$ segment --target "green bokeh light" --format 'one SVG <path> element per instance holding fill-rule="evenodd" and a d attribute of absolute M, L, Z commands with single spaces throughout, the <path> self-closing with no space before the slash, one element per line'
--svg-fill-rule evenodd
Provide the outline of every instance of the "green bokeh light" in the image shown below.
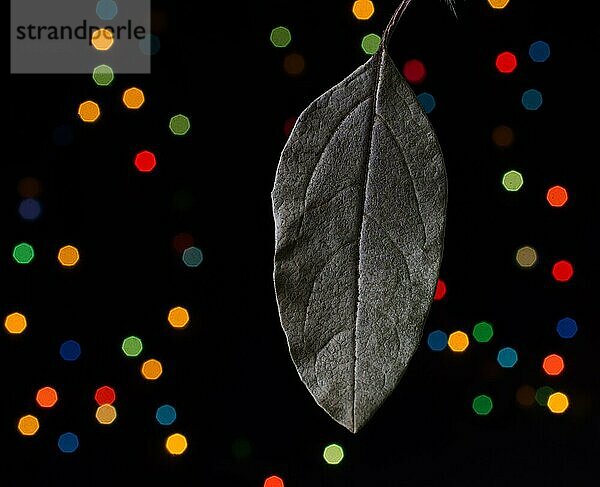
<path fill-rule="evenodd" d="M 340 463 L 344 457 L 344 452 L 341 446 L 335 444 L 331 444 L 324 448 L 323 457 L 326 462 L 331 465 L 336 465 Z"/>
<path fill-rule="evenodd" d="M 490 341 L 494 334 L 493 327 L 490 323 L 483 321 L 478 323 L 474 326 L 472 334 L 475 340 L 480 343 L 486 343 Z"/>
<path fill-rule="evenodd" d="M 514 170 L 512 170 L 507 172 L 503 175 L 502 184 L 507 191 L 514 192 L 520 190 L 524 182 L 522 174 Z"/>
<path fill-rule="evenodd" d="M 178 136 L 186 135 L 189 131 L 191 126 L 189 118 L 187 116 L 180 114 L 173 116 L 170 120 L 169 127 L 171 131 L 174 135 L 180 135 Z"/>
<path fill-rule="evenodd" d="M 139 356 L 143 349 L 143 345 L 141 340 L 135 336 L 131 336 L 124 339 L 122 343 L 122 349 L 125 355 L 129 357 L 135 357 Z"/>
<path fill-rule="evenodd" d="M 93 69 L 93 78 L 95 82 L 98 86 L 109 86 L 113 82 L 114 78 L 114 73 L 111 67 L 107 65 L 100 65 Z"/>
<path fill-rule="evenodd" d="M 371 33 L 363 37 L 361 44 L 362 49 L 366 54 L 371 55 L 375 54 L 378 50 L 380 46 L 381 41 L 381 37 L 377 34 Z"/>
<path fill-rule="evenodd" d="M 493 404 L 492 399 L 488 396 L 483 394 L 475 397 L 472 404 L 472 407 L 475 413 L 482 416 L 488 415 L 493 409 Z"/>
<path fill-rule="evenodd" d="M 291 40 L 291 33 L 288 28 L 283 26 L 279 26 L 274 28 L 271 32 L 270 36 L 270 40 L 274 47 L 282 48 L 286 47 L 290 44 Z"/>
<path fill-rule="evenodd" d="M 252 453 L 252 448 L 250 442 L 245 438 L 238 438 L 233 441 L 231 448 L 231 452 L 234 458 L 238 460 L 243 460 L 248 458 Z"/>
<path fill-rule="evenodd" d="M 547 386 L 543 386 L 539 388 L 538 388 L 535 393 L 535 399 L 537 403 L 541 406 L 546 406 L 549 398 L 551 394 L 555 392 L 551 387 Z"/>
<path fill-rule="evenodd" d="M 13 250 L 13 257 L 16 262 L 20 264 L 29 264 L 33 260 L 35 255 L 33 247 L 27 243 L 20 243 L 15 246 Z"/>

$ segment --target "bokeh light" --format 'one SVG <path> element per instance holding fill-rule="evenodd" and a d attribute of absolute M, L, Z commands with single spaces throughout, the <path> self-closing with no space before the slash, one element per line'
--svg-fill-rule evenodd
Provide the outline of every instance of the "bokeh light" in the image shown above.
<path fill-rule="evenodd" d="M 574 269 L 572 265 L 568 260 L 562 260 L 557 262 L 553 265 L 552 272 L 554 279 L 558 282 L 567 282 L 573 277 L 574 273 Z"/>
<path fill-rule="evenodd" d="M 515 259 L 518 265 L 523 268 L 530 268 L 534 267 L 537 261 L 537 252 L 533 247 L 529 246 L 523 246 L 517 250 L 516 254 Z"/>
<path fill-rule="evenodd" d="M 569 405 L 569 400 L 567 395 L 561 392 L 554 392 L 548 397 L 547 402 L 547 406 L 552 413 L 557 414 L 562 414 L 568 409 Z"/>
<path fill-rule="evenodd" d="M 96 29 L 92 34 L 91 39 L 91 43 L 94 48 L 99 51 L 107 51 L 113 46 L 114 42 L 114 35 L 112 31 L 104 28 Z"/>
<path fill-rule="evenodd" d="M 507 51 L 499 54 L 496 58 L 495 64 L 497 69 L 500 73 L 507 74 L 513 73 L 517 66 L 517 57 L 512 53 Z"/>
<path fill-rule="evenodd" d="M 179 189 L 174 192 L 172 199 L 172 206 L 174 210 L 181 211 L 186 211 L 190 209 L 194 206 L 195 200 L 194 196 L 190 190 L 186 189 Z"/>
<path fill-rule="evenodd" d="M 578 330 L 578 326 L 576 321 L 570 317 L 566 317 L 559 320 L 556 326 L 557 333 L 561 338 L 568 339 L 573 338 L 576 334 Z"/>
<path fill-rule="evenodd" d="M 111 404 L 116 400 L 116 391 L 111 387 L 106 385 L 98 388 L 95 393 L 94 399 L 98 405 Z"/>
<path fill-rule="evenodd" d="M 291 53 L 286 55 L 283 62 L 283 67 L 285 72 L 289 75 L 293 76 L 297 76 L 303 73 L 305 69 L 306 64 L 304 56 L 298 53 Z"/>
<path fill-rule="evenodd" d="M 58 396 L 57 392 L 54 388 L 49 386 L 46 386 L 39 389 L 36 394 L 36 403 L 42 408 L 52 408 L 56 404 L 58 400 Z"/>
<path fill-rule="evenodd" d="M 58 447 L 61 452 L 66 453 L 73 453 L 78 449 L 79 445 L 79 439 L 77 435 L 71 432 L 67 432 L 60 435 L 58 439 Z"/>
<path fill-rule="evenodd" d="M 519 405 L 524 407 L 528 407 L 532 406 L 535 402 L 535 389 L 529 385 L 523 385 L 517 389 L 516 394 L 516 400 Z"/>
<path fill-rule="evenodd" d="M 103 404 L 98 407 L 96 411 L 95 416 L 98 422 L 103 425 L 107 425 L 111 424 L 115 421 L 117 417 L 117 413 L 116 409 L 113 405 L 109 404 Z"/>
<path fill-rule="evenodd" d="M 282 478 L 277 476 L 278 475 L 270 475 L 272 476 L 266 478 L 263 487 L 284 487 L 283 480 Z"/>
<path fill-rule="evenodd" d="M 173 424 L 177 418 L 177 414 L 175 408 L 169 404 L 165 404 L 157 408 L 155 416 L 157 422 L 161 425 L 165 426 L 169 426 Z"/>
<path fill-rule="evenodd" d="M 193 246 L 184 250 L 182 257 L 183 262 L 187 267 L 194 268 L 198 267 L 202 262 L 204 257 L 202 251 L 198 248 Z"/>
<path fill-rule="evenodd" d="M 121 348 L 124 354 L 128 357 L 135 357 L 139 356 L 143 349 L 143 345 L 141 339 L 135 336 L 129 336 L 123 340 Z"/>
<path fill-rule="evenodd" d="M 521 101 L 525 109 L 529 111 L 536 111 L 542 106 L 543 102 L 543 98 L 541 92 L 535 89 L 528 89 L 523 93 Z"/>
<path fill-rule="evenodd" d="M 515 349 L 511 347 L 505 347 L 498 351 L 497 360 L 500 366 L 504 368 L 511 368 L 515 366 L 518 360 L 518 355 Z"/>
<path fill-rule="evenodd" d="M 65 267 L 73 267 L 79 262 L 80 256 L 78 249 L 72 245 L 67 245 L 60 248 L 58 254 L 58 260 L 61 265 Z"/>
<path fill-rule="evenodd" d="M 179 433 L 176 433 L 169 436 L 166 441 L 165 446 L 168 452 L 172 455 L 179 455 L 183 454 L 186 450 L 188 446 L 187 440 L 185 436 Z"/>
<path fill-rule="evenodd" d="M 473 399 L 472 406 L 473 411 L 478 415 L 483 416 L 488 415 L 492 411 L 493 407 L 493 403 L 492 399 L 487 395 L 483 394 L 477 396 Z"/>
<path fill-rule="evenodd" d="M 297 117 L 293 116 L 294 117 L 289 117 L 285 120 L 283 128 L 283 132 L 287 138 L 291 133 L 296 123 L 297 119 Z"/>
<path fill-rule="evenodd" d="M 22 313 L 15 312 L 6 316 L 4 322 L 4 326 L 8 333 L 13 334 L 21 334 L 27 327 L 27 322 L 26 318 Z"/>
<path fill-rule="evenodd" d="M 78 360 L 81 354 L 81 349 L 80 345 L 77 341 L 73 340 L 67 340 L 61 344 L 59 352 L 63 360 L 68 361 L 74 361 Z"/>
<path fill-rule="evenodd" d="M 96 121 L 100 116 L 100 107 L 96 102 L 88 100 L 80 104 L 78 111 L 79 116 L 82 121 L 88 123 L 92 123 Z"/>
<path fill-rule="evenodd" d="M 456 331 L 451 333 L 448 339 L 448 345 L 450 349 L 454 352 L 464 352 L 468 348 L 469 344 L 469 338 L 467 334 L 462 331 Z"/>
<path fill-rule="evenodd" d="M 36 200 L 32 198 L 27 198 L 22 201 L 19 205 L 18 211 L 20 215 L 23 219 L 31 221 L 36 220 L 40 216 L 41 212 L 41 207 L 40 203 Z"/>
<path fill-rule="evenodd" d="M 429 347 L 432 351 L 442 351 L 446 348 L 448 341 L 448 337 L 446 333 L 440 330 L 435 330 L 429 334 L 427 339 L 427 343 Z"/>
<path fill-rule="evenodd" d="M 417 99 L 424 111 L 428 114 L 434 110 L 436 106 L 436 102 L 434 96 L 429 93 L 425 92 L 418 95 Z"/>
<path fill-rule="evenodd" d="M 433 300 L 438 301 L 444 298 L 446 294 L 447 290 L 447 287 L 445 283 L 442 279 L 438 279 L 435 290 Z"/>
<path fill-rule="evenodd" d="M 381 37 L 374 33 L 369 33 L 363 37 L 361 42 L 361 46 L 363 50 L 367 55 L 371 55 L 375 54 L 378 50 L 380 46 L 381 42 Z"/>
<path fill-rule="evenodd" d="M 492 132 L 492 139 L 495 145 L 499 147 L 506 148 L 510 147 L 514 142 L 514 132 L 512 128 L 504 125 L 501 125 L 494 128 Z"/>
<path fill-rule="evenodd" d="M 182 328 L 186 327 L 189 322 L 190 318 L 189 313 L 186 308 L 180 307 L 174 307 L 169 311 L 168 316 L 168 321 L 170 325 L 174 328 Z"/>
<path fill-rule="evenodd" d="M 134 164 L 138 171 L 143 173 L 147 173 L 152 172 L 155 168 L 157 164 L 157 160 L 155 154 L 149 151 L 145 150 L 137 153 L 134 160 Z"/>
<path fill-rule="evenodd" d="M 148 56 L 153 56 L 157 54 L 160 50 L 161 46 L 161 42 L 159 37 L 154 34 L 145 37 L 139 41 L 139 45 L 140 51 L 144 54 Z"/>
<path fill-rule="evenodd" d="M 556 186 L 551 187 L 547 192 L 546 198 L 551 207 L 561 207 L 565 205 L 568 200 L 568 194 L 567 190 L 563 187 L 559 185 L 554 185 Z"/>
<path fill-rule="evenodd" d="M 488 4 L 494 9 L 503 9 L 509 4 L 510 0 L 488 0 Z"/>
<path fill-rule="evenodd" d="M 292 39 L 291 33 L 289 29 L 283 26 L 279 26 L 272 29 L 270 36 L 270 40 L 273 46 L 279 48 L 283 48 L 287 47 L 290 43 Z"/>
<path fill-rule="evenodd" d="M 115 78 L 113 69 L 107 65 L 103 64 L 94 68 L 92 76 L 93 79 L 96 84 L 103 87 L 111 85 Z"/>
<path fill-rule="evenodd" d="M 474 325 L 473 329 L 472 334 L 475 340 L 479 343 L 488 343 L 492 338 L 494 334 L 493 325 L 485 321 L 482 321 Z"/>
<path fill-rule="evenodd" d="M 118 13 L 118 8 L 117 3 L 113 0 L 98 0 L 96 7 L 96 13 L 98 17 L 102 20 L 109 21 L 114 19 Z"/>
<path fill-rule="evenodd" d="M 548 399 L 553 392 L 554 394 L 554 390 L 551 387 L 547 386 L 543 386 L 539 388 L 538 388 L 535 393 L 535 401 L 541 406 L 546 406 L 547 404 Z"/>
<path fill-rule="evenodd" d="M 413 84 L 420 84 L 425 80 L 427 73 L 426 69 L 422 61 L 417 59 L 413 59 L 405 62 L 402 72 L 407 81 Z"/>
<path fill-rule="evenodd" d="M 542 366 L 543 369 L 546 374 L 552 376 L 557 376 L 561 374 L 564 369 L 564 360 L 560 355 L 556 354 L 550 354 L 544 358 Z"/>
<path fill-rule="evenodd" d="M 136 87 L 132 87 L 125 90 L 123 94 L 122 100 L 125 107 L 129 109 L 134 110 L 140 109 L 145 102 L 145 98 L 144 94 L 142 90 Z"/>
<path fill-rule="evenodd" d="M 32 262 L 35 256 L 34 248 L 29 244 L 24 242 L 18 244 L 14 247 L 12 252 L 13 258 L 17 263 L 22 264 L 28 264 Z"/>
<path fill-rule="evenodd" d="M 352 7 L 352 12 L 357 20 L 367 20 L 371 18 L 375 11 L 374 3 L 370 0 L 356 0 Z"/>
<path fill-rule="evenodd" d="M 183 232 L 176 235 L 173 239 L 172 243 L 173 247 L 176 252 L 181 253 L 187 248 L 193 246 L 195 241 L 193 236 L 188 233 Z"/>
<path fill-rule="evenodd" d="M 337 465 L 342 462 L 344 457 L 344 453 L 343 448 L 339 445 L 334 443 L 326 446 L 323 453 L 323 457 L 326 463 L 330 465 Z"/>
<path fill-rule="evenodd" d="M 169 124 L 169 128 L 173 135 L 181 136 L 186 135 L 189 131 L 191 127 L 191 123 L 189 118 L 182 114 L 177 114 L 170 119 Z"/>
<path fill-rule="evenodd" d="M 548 60 L 551 54 L 551 52 L 549 44 L 541 40 L 539 40 L 532 43 L 529 48 L 529 55 L 532 60 L 537 63 L 542 63 Z"/>
<path fill-rule="evenodd" d="M 522 187 L 524 183 L 523 177 L 521 173 L 515 170 L 510 170 L 503 175 L 502 180 L 502 184 L 505 189 L 510 192 L 514 192 L 519 191 Z"/>
<path fill-rule="evenodd" d="M 248 458 L 252 453 L 252 447 L 250 443 L 246 438 L 241 437 L 235 439 L 232 443 L 231 448 L 231 452 L 233 457 L 238 460 L 244 460 Z"/>
<path fill-rule="evenodd" d="M 266 478 L 264 482 L 263 487 L 284 487 L 284 483 L 283 479 L 278 476 L 274 475 L 271 476 L 267 478 Z"/>
<path fill-rule="evenodd" d="M 73 128 L 69 125 L 59 125 L 53 130 L 53 134 L 52 136 L 53 142 L 56 146 L 63 147 L 70 145 L 74 139 Z"/>
<path fill-rule="evenodd" d="M 34 198 L 38 196 L 41 192 L 41 184 L 39 180 L 35 178 L 31 177 L 25 177 L 20 180 L 17 185 L 17 190 L 20 196 L 24 198 Z"/>
<path fill-rule="evenodd" d="M 163 371 L 161 362 L 155 359 L 149 359 L 142 364 L 141 369 L 141 373 L 144 378 L 148 380 L 156 380 L 162 375 Z"/>
<path fill-rule="evenodd" d="M 29 414 L 22 417 L 18 420 L 17 427 L 18 431 L 24 436 L 33 436 L 38 431 L 40 426 L 39 421 L 35 416 Z"/>

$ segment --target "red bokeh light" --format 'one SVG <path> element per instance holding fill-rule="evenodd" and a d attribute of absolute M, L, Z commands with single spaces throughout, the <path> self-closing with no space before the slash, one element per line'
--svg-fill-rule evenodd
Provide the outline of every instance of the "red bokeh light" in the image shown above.
<path fill-rule="evenodd" d="M 445 283 L 442 279 L 438 279 L 435 292 L 434 295 L 434 300 L 437 301 L 443 299 L 446 294 L 447 289 Z"/>
<path fill-rule="evenodd" d="M 565 282 L 569 281 L 572 277 L 574 273 L 573 267 L 571 263 L 565 260 L 562 260 L 555 263 L 552 270 L 552 274 L 555 280 L 559 282 Z"/>
<path fill-rule="evenodd" d="M 137 169 L 141 172 L 151 172 L 155 168 L 157 164 L 156 157 L 152 152 L 148 151 L 142 151 L 137 154 L 135 158 L 135 165 Z"/>
<path fill-rule="evenodd" d="M 407 61 L 404 65 L 403 70 L 403 74 L 407 81 L 413 84 L 418 84 L 423 82 L 426 76 L 427 72 L 425 66 L 420 60 L 414 59 Z"/>
<path fill-rule="evenodd" d="M 112 387 L 108 386 L 102 386 L 96 390 L 94 398 L 96 402 L 100 407 L 100 405 L 111 404 L 116 400 L 116 392 Z"/>
<path fill-rule="evenodd" d="M 510 74 L 516 69 L 517 65 L 517 61 L 516 56 L 512 53 L 507 51 L 499 54 L 496 59 L 496 67 L 500 73 L 506 74 Z"/>

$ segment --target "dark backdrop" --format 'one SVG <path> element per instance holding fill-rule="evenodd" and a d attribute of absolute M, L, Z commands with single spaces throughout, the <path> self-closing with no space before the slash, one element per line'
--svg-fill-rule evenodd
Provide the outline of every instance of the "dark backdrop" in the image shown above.
<path fill-rule="evenodd" d="M 397 2 L 378 0 L 374 17 L 363 24 L 351 17 L 351 1 L 165 2 L 153 1 L 153 29 L 162 41 L 150 76 L 119 76 L 110 88 L 97 88 L 88 76 L 5 76 L 5 129 L 1 184 L 2 237 L 0 241 L 1 315 L 20 309 L 29 317 L 29 329 L 21 336 L 0 335 L 2 374 L 2 485 L 105 485 L 127 480 L 132 485 L 190 485 L 261 486 L 268 475 L 281 475 L 286 486 L 521 485 L 589 485 L 596 479 L 592 462 L 598 455 L 598 332 L 593 308 L 596 207 L 594 168 L 597 38 L 588 1 L 562 5 L 539 0 L 513 1 L 505 11 L 493 11 L 484 0 L 458 2 L 458 19 L 438 0 L 415 0 L 391 41 L 391 53 L 399 67 L 410 58 L 422 58 L 429 72 L 425 83 L 416 89 L 434 93 L 438 105 L 430 117 L 445 153 L 449 184 L 449 209 L 442 277 L 448 285 L 447 297 L 433 305 L 425 330 L 468 331 L 481 319 L 494 323 L 496 333 L 490 345 L 472 345 L 464 354 L 432 353 L 423 342 L 398 388 L 362 432 L 354 436 L 332 421 L 313 401 L 295 373 L 278 320 L 271 278 L 273 239 L 270 193 L 280 150 L 285 142 L 284 122 L 366 60 L 359 41 L 366 32 L 382 32 Z M 545 407 L 520 407 L 514 393 L 522 385 L 550 386 L 567 392 L 573 405 L 564 416 L 552 416 Z M 143 358 L 159 357 L 166 370 L 156 384 L 143 381 L 138 370 L 142 360 L 123 358 L 119 342 L 132 333 L 144 339 Z M 41 181 L 42 217 L 33 223 L 19 218 L 17 183 L 28 175 Z M 93 390 L 104 383 L 116 387 L 118 419 L 111 427 L 99 426 L 94 418 Z M 191 233 L 206 259 L 198 269 L 185 269 L 171 241 L 179 232 Z M 79 246 L 83 258 L 78 268 L 66 273 L 56 262 L 56 250 L 67 242 Z M 148 102 L 139 113 L 126 112 L 119 101 L 123 90 L 133 85 L 143 88 Z M 86 127 L 75 117 L 80 101 L 96 99 L 104 109 L 100 122 Z M 51 412 L 35 408 L 34 392 L 46 383 L 57 388 L 61 401 Z M 142 149 L 155 150 L 160 165 L 152 174 L 140 175 L 132 165 L 133 154 Z M 527 243 L 537 248 L 540 258 L 537 268 L 524 272 L 514 262 L 515 249 Z M 162 446 L 168 433 L 182 431 L 191 443 L 182 458 L 169 457 Z M 558 379 L 545 377 L 539 364 L 551 351 L 564 355 L 568 367 Z M 189 308 L 193 323 L 180 332 L 165 323 L 168 308 L 180 304 Z M 11 259 L 12 246 L 23 240 L 33 243 L 38 256 L 32 265 L 18 266 Z M 576 275 L 569 284 L 556 284 L 550 274 L 552 263 L 564 257 L 574 263 Z M 503 77 L 494 68 L 494 57 L 503 49 L 515 52 L 520 63 L 514 74 Z M 34 412 L 43 424 L 36 437 L 22 438 L 14 427 L 20 415 Z M 571 199 L 565 209 L 550 209 L 544 193 L 553 183 L 568 187 Z M 170 115 L 189 113 L 193 127 L 188 137 L 174 138 L 166 128 Z M 533 64 L 526 55 L 530 43 L 541 38 L 551 45 L 552 57 L 546 64 Z M 507 169 L 522 170 L 526 186 L 517 194 L 504 192 L 499 179 Z M 64 363 L 57 352 L 61 341 L 75 337 L 84 349 L 79 362 Z M 281 69 L 284 55 L 298 51 L 307 59 L 304 74 L 292 78 Z M 173 427 L 161 427 L 152 419 L 157 405 L 167 402 L 177 407 L 178 419 Z M 64 430 L 78 433 L 82 446 L 73 456 L 59 453 L 55 441 Z M 579 333 L 572 341 L 560 340 L 553 327 L 565 314 L 578 320 Z M 492 143 L 491 132 L 500 123 L 514 128 L 515 144 L 503 151 Z M 538 112 L 524 112 L 520 93 L 533 86 L 544 93 L 544 105 Z M 498 349 L 506 344 L 518 349 L 519 361 L 515 369 L 501 369 L 494 360 Z M 494 397 L 494 410 L 487 418 L 473 415 L 471 399 L 482 391 Z M 268 39 L 271 28 L 288 25 L 294 40 L 287 49 L 274 49 Z M 327 466 L 321 457 L 325 444 L 342 444 L 347 455 L 340 466 Z M 73 143 L 59 147 L 54 136 L 57 126 L 68 126 Z"/>

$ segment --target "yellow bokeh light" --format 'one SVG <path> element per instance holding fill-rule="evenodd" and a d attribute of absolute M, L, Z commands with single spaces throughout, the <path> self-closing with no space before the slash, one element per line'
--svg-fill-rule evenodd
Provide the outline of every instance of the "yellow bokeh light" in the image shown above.
<path fill-rule="evenodd" d="M 375 10 L 373 2 L 370 0 L 356 0 L 353 5 L 352 11 L 357 20 L 367 20 L 371 18 Z"/>
<path fill-rule="evenodd" d="M 518 249 L 516 256 L 516 260 L 519 265 L 524 268 L 530 268 L 534 266 L 537 261 L 537 253 L 535 249 L 529 246 L 525 246 Z"/>
<path fill-rule="evenodd" d="M 5 319 L 4 325 L 7 331 L 12 334 L 20 334 L 26 329 L 27 325 L 27 321 L 25 316 L 20 313 L 16 312 L 8 315 Z"/>
<path fill-rule="evenodd" d="M 180 455 L 186 451 L 188 445 L 186 437 L 180 433 L 176 433 L 169 436 L 166 441 L 165 446 L 168 452 L 173 455 Z"/>
<path fill-rule="evenodd" d="M 71 245 L 61 247 L 58 253 L 58 260 L 62 266 L 67 267 L 71 267 L 75 266 L 78 262 L 80 257 L 79 252 L 77 248 Z"/>
<path fill-rule="evenodd" d="M 91 42 L 93 46 L 96 50 L 103 51 L 107 51 L 113 46 L 114 42 L 114 36 L 113 32 L 107 29 L 102 28 L 93 32 L 91 38 Z"/>
<path fill-rule="evenodd" d="M 141 371 L 143 377 L 149 380 L 155 380 L 159 378 L 162 374 L 163 370 L 162 369 L 162 364 L 158 360 L 154 359 L 149 359 L 142 364 Z"/>
<path fill-rule="evenodd" d="M 99 118 L 100 114 L 100 108 L 98 104 L 92 101 L 86 101 L 81 103 L 79 107 L 78 114 L 82 121 L 90 123 L 95 122 Z"/>
<path fill-rule="evenodd" d="M 168 317 L 168 321 L 172 327 L 177 328 L 182 328 L 186 326 L 189 322 L 190 317 L 188 312 L 185 308 L 181 307 L 175 307 L 169 311 Z"/>
<path fill-rule="evenodd" d="M 561 392 L 555 392 L 549 396 L 547 401 L 547 405 L 551 412 L 556 414 L 560 414 L 564 413 L 569 406 L 569 401 L 567 395 Z"/>
<path fill-rule="evenodd" d="M 448 345 L 451 350 L 455 352 L 463 352 L 468 348 L 469 344 L 469 338 L 467 334 L 461 331 L 452 332 L 448 338 Z"/>
<path fill-rule="evenodd" d="M 39 427 L 39 421 L 35 416 L 31 415 L 25 415 L 19 419 L 17 427 L 20 433 L 25 436 L 32 436 L 38 431 Z"/>
<path fill-rule="evenodd" d="M 488 0 L 489 5 L 493 8 L 496 9 L 503 9 L 509 4 L 510 0 Z"/>
<path fill-rule="evenodd" d="M 97 408 L 95 416 L 96 416 L 97 421 L 101 424 L 105 425 L 112 424 L 115 420 L 117 416 L 117 412 L 114 406 L 110 404 L 103 404 Z"/>
<path fill-rule="evenodd" d="M 122 99 L 125 106 L 129 109 L 135 110 L 141 108 L 145 101 L 145 97 L 143 91 L 135 87 L 133 87 L 126 90 L 125 91 Z"/>

